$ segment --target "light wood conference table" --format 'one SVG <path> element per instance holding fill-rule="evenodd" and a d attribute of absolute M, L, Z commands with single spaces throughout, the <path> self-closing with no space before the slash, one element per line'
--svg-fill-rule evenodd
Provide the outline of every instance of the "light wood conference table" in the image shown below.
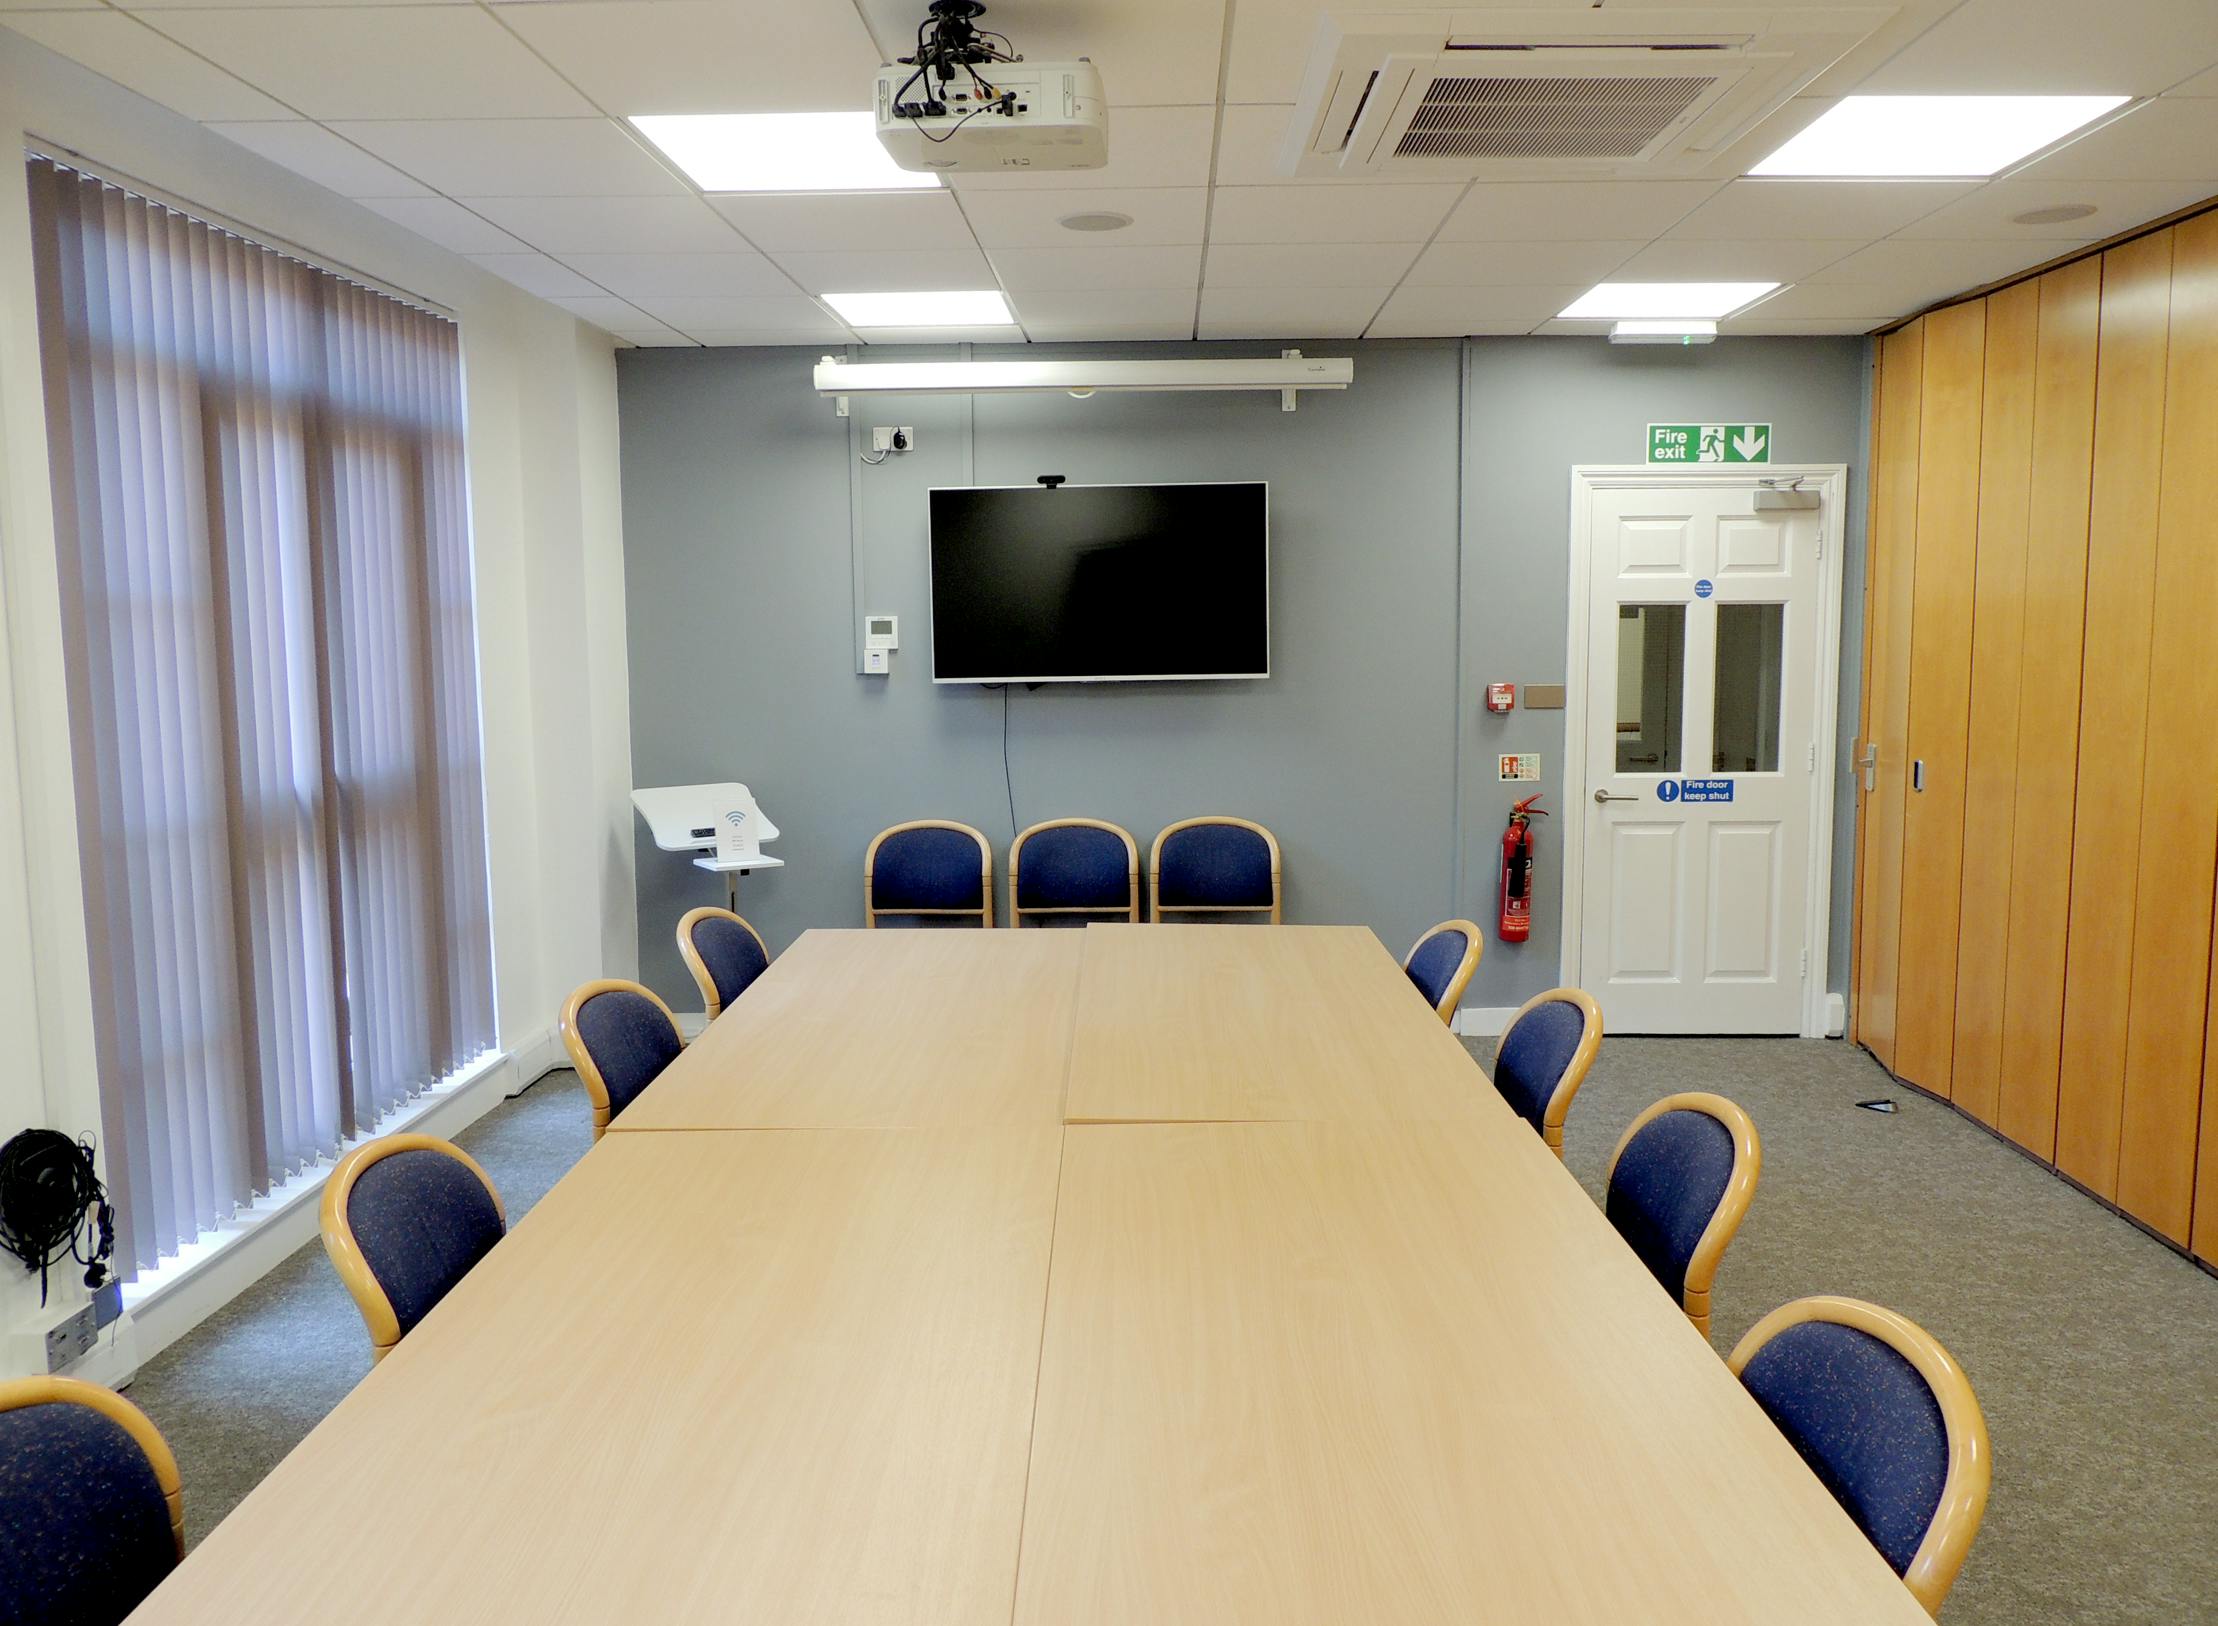
<path fill-rule="evenodd" d="M 612 1124 L 620 1131 L 957 1124 L 1053 1124 L 1059 1122 L 1085 931 L 938 930 L 818 930 L 804 933 Z"/>
<path fill-rule="evenodd" d="M 1072 1122 L 1427 1119 L 1465 1117 L 1486 1107 L 1492 1093 L 1468 1054 L 1371 931 L 1359 926 L 1117 925 L 1086 928 L 1065 1116 Z"/>
<path fill-rule="evenodd" d="M 1170 926 L 1057 931 L 810 933 L 690 1049 L 673 1132 L 632 1127 L 668 1075 L 177 1571 L 133 1620 L 211 1626 L 742 1620 L 875 1626 L 1343 1626 L 1349 1622 L 1603 1626 L 1917 1626 L 1926 1615 L 1528 1125 L 1509 1111 L 1421 998 L 1389 999 L 1394 960 L 1361 931 Z M 1108 1089 L 1138 1057 L 1135 1092 L 1089 1108 L 1234 1120 L 1058 1123 L 1063 1083 Z M 1185 1076 L 1200 1105 L 1172 1098 L 1174 1055 L 1225 1057 L 1240 1043 L 1276 1048 L 1272 1070 Z M 1242 1022 L 1215 1028 L 1220 1000 L 1178 992 L 1196 968 L 1241 990 Z M 1402 1089 L 1347 1052 L 1365 1034 L 1420 1074 Z M 1260 967 L 1295 979 L 1272 1027 Z M 1371 1112 L 1350 1096 L 1350 1065 L 1387 1093 Z M 911 1013 L 913 1054 L 869 1001 Z M 1028 1034 L 971 1047 L 978 1016 Z"/>

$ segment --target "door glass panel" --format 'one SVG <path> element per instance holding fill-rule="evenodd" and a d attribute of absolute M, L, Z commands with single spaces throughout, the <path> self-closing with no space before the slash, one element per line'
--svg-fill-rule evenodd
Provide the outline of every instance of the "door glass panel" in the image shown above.
<path fill-rule="evenodd" d="M 1784 604 L 1734 603 L 1718 605 L 1712 772 L 1775 772 L 1779 770 Z"/>
<path fill-rule="evenodd" d="M 1623 605 L 1619 606 L 1615 768 L 1620 773 L 1677 773 L 1680 769 L 1683 678 L 1687 606 L 1677 603 L 1657 605 Z"/>

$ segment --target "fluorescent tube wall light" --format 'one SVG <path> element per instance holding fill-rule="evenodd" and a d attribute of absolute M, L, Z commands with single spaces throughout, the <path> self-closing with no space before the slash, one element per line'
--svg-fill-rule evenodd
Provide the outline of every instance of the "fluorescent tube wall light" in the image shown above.
<path fill-rule="evenodd" d="M 1754 177 L 1807 177 L 1848 179 L 1986 177 L 2060 140 L 2127 102 L 2125 96 L 1851 96 L 1843 99 L 1750 171 Z"/>
<path fill-rule="evenodd" d="M 762 114 L 640 115 L 628 121 L 706 192 L 873 191 L 940 186 L 938 175 L 900 169 L 877 138 L 875 114 L 867 111 Z"/>
<path fill-rule="evenodd" d="M 1663 344 L 1692 345 L 1712 343 L 1717 335 L 1717 323 L 1712 320 L 1668 320 L 1637 319 L 1618 321 L 1613 327 L 1609 340 L 1617 344 Z"/>
<path fill-rule="evenodd" d="M 1014 325 L 1014 318 L 1003 295 L 997 290 L 899 292 L 827 293 L 822 297 L 844 321 L 857 328 L 985 327 Z"/>
<path fill-rule="evenodd" d="M 1559 320 L 1713 320 L 1726 316 L 1780 287 L 1776 281 L 1753 282 L 1601 283 L 1559 313 Z"/>

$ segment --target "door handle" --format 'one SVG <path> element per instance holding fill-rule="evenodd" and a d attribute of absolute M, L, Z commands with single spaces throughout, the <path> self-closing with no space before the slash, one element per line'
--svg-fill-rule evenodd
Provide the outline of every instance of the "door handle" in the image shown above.
<path fill-rule="evenodd" d="M 1614 802 L 1635 802 L 1641 799 L 1637 796 L 1616 794 L 1603 789 L 1598 789 L 1594 792 L 1593 799 L 1598 806 Z"/>
<path fill-rule="evenodd" d="M 1876 785 L 1876 769 L 1879 752 L 1879 747 L 1876 741 L 1867 741 L 1859 764 L 1862 774 L 1862 788 L 1867 793 L 1873 792 Z"/>

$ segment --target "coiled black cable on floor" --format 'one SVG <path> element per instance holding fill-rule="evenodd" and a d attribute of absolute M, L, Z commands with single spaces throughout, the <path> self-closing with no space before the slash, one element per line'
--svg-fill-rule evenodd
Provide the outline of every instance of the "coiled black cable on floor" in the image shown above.
<path fill-rule="evenodd" d="M 107 1261 L 113 1250 L 113 1217 L 95 1167 L 93 1144 L 50 1129 L 28 1129 L 0 1144 L 0 1248 L 40 1274 L 42 1307 L 46 1304 L 48 1268 L 66 1253 L 87 1266 L 85 1284 L 96 1289 L 107 1279 Z"/>

